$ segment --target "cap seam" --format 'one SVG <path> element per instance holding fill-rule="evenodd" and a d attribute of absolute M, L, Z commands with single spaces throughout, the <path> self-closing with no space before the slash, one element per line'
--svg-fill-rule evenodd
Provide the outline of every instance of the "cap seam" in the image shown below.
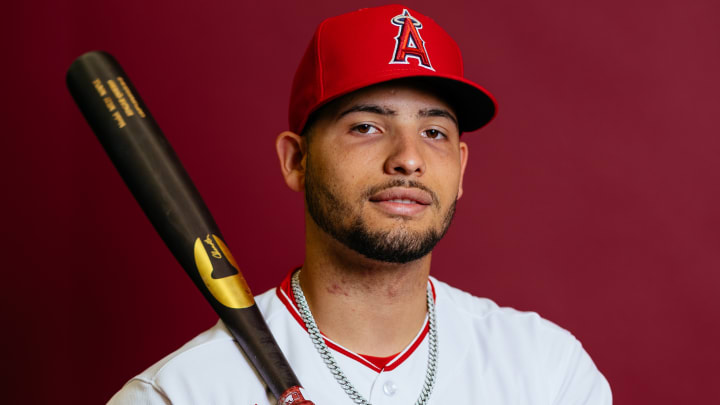
<path fill-rule="evenodd" d="M 324 28 L 327 23 L 327 19 L 320 24 L 318 28 L 318 37 L 316 43 L 316 51 L 318 67 L 319 75 L 320 80 L 319 81 L 320 92 L 319 96 L 318 101 L 323 99 L 325 91 L 324 86 L 324 74 L 323 63 L 321 53 L 322 46 L 321 48 L 320 43 L 322 36 L 322 32 Z"/>

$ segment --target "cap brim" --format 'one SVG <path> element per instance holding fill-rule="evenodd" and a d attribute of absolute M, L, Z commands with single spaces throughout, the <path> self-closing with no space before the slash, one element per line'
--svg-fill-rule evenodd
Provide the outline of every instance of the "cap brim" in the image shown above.
<path fill-rule="evenodd" d="M 477 130 L 489 123 L 497 115 L 497 103 L 492 94 L 480 86 L 462 77 L 441 75 L 401 74 L 394 77 L 385 78 L 385 80 L 370 80 L 356 84 L 348 88 L 344 93 L 329 95 L 314 107 L 302 125 L 305 126 L 310 115 L 334 100 L 366 87 L 398 80 L 411 79 L 426 83 L 426 87 L 447 102 L 454 110 L 458 118 L 458 127 L 461 132 L 469 132 Z"/>
<path fill-rule="evenodd" d="M 489 123 L 497 115 L 497 103 L 492 94 L 480 86 L 470 81 L 463 78 L 453 77 L 435 76 L 414 76 L 418 79 L 432 83 L 431 88 L 437 91 L 439 95 L 445 99 L 455 111 L 458 117 L 459 128 L 461 132 L 469 132 L 477 130 Z"/>

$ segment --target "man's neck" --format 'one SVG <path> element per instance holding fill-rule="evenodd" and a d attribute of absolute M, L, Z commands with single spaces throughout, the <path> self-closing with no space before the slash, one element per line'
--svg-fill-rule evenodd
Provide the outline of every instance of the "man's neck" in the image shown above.
<path fill-rule="evenodd" d="M 300 277 L 301 286 L 320 330 L 331 339 L 354 352 L 374 356 L 389 356 L 402 351 L 420 331 L 427 313 L 426 291 L 430 266 L 430 255 L 415 261 L 402 264 L 384 263 L 368 259 L 334 241 L 324 244 L 307 244 L 305 262 Z"/>

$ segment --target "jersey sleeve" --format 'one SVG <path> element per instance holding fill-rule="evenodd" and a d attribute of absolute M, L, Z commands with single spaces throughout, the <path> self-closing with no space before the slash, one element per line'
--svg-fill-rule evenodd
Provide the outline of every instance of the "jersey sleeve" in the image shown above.
<path fill-rule="evenodd" d="M 558 383 L 553 405 L 612 405 L 612 394 L 608 383 L 577 339 L 572 338 L 573 342 L 564 353 L 555 358 L 558 365 L 562 364 L 561 371 L 557 375 Z"/>
<path fill-rule="evenodd" d="M 171 402 L 160 389 L 150 382 L 136 378 L 130 381 L 109 400 L 108 405 L 170 405 Z"/>

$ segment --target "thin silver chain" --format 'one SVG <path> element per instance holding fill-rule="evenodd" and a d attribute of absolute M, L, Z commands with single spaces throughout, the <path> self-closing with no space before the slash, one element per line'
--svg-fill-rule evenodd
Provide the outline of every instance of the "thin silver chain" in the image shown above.
<path fill-rule="evenodd" d="M 300 269 L 293 274 L 291 281 L 293 291 L 299 312 L 308 330 L 310 338 L 321 357 L 336 380 L 355 404 L 362 405 L 371 405 L 357 390 L 348 379 L 337 363 L 332 353 L 326 344 L 316 324 L 299 283 L 299 277 Z M 438 343 L 435 306 L 431 286 L 428 281 L 427 292 L 427 299 L 429 330 L 428 334 L 429 342 L 428 364 L 424 384 L 418 399 L 415 405 L 425 405 L 429 399 L 435 383 L 438 359 Z"/>

